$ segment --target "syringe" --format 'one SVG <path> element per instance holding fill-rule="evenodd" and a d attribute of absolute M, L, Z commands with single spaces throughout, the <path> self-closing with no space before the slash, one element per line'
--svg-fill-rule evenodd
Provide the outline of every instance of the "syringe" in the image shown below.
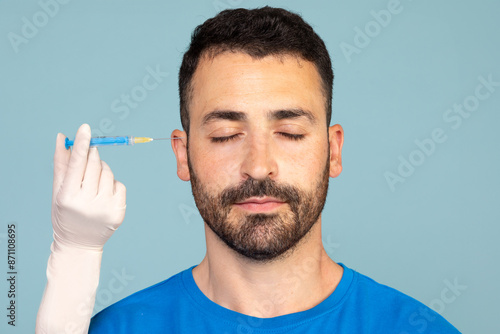
<path fill-rule="evenodd" d="M 178 139 L 185 137 L 165 138 L 155 138 L 145 137 L 123 136 L 103 136 L 101 137 L 92 137 L 90 141 L 90 146 L 103 146 L 126 145 L 131 145 L 139 143 L 145 143 L 157 140 L 161 140 Z M 66 149 L 74 145 L 74 140 L 69 140 L 67 137 L 65 140 L 65 145 Z"/>

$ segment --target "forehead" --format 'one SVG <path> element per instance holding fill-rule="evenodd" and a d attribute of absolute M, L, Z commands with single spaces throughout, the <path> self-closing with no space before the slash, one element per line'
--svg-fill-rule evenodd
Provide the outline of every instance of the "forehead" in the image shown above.
<path fill-rule="evenodd" d="M 320 75 L 313 63 L 291 55 L 272 56 L 256 59 L 242 52 L 224 52 L 212 58 L 205 56 L 201 58 L 192 80 L 192 97 L 190 103 L 190 115 L 193 122 L 199 121 L 206 114 L 216 109 L 225 110 L 235 110 L 249 113 L 276 109 L 291 108 L 302 108 L 312 111 L 320 120 L 325 113 L 325 99 L 322 88 Z"/>

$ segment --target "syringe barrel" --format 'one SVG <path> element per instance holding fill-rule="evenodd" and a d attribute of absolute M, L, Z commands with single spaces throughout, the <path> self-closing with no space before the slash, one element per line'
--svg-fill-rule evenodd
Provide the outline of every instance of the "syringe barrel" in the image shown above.
<path fill-rule="evenodd" d="M 95 137 L 91 138 L 90 142 L 90 146 L 105 146 L 126 145 L 133 145 L 133 137 L 129 136 L 116 136 L 112 137 Z"/>
<path fill-rule="evenodd" d="M 92 137 L 90 141 L 90 146 L 106 146 L 127 145 L 133 145 L 134 143 L 134 137 L 132 136 L 106 136 L 102 137 Z M 65 143 L 66 149 L 73 145 L 74 141 L 70 140 L 66 137 Z"/>

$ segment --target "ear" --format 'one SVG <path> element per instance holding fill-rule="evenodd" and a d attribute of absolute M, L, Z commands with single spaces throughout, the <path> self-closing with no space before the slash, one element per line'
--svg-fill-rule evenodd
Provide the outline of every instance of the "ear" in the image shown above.
<path fill-rule="evenodd" d="M 177 174 L 180 179 L 184 181 L 190 181 L 190 175 L 188 166 L 187 141 L 187 136 L 185 131 L 181 131 L 175 128 L 171 135 L 172 140 L 171 141 L 172 148 L 176 157 L 177 165 Z M 179 139 L 173 139 L 177 137 Z"/>
<path fill-rule="evenodd" d="M 329 127 L 328 134 L 329 134 L 330 164 L 330 177 L 335 178 L 341 173 L 342 169 L 342 161 L 341 157 L 344 135 L 343 128 L 338 124 Z"/>

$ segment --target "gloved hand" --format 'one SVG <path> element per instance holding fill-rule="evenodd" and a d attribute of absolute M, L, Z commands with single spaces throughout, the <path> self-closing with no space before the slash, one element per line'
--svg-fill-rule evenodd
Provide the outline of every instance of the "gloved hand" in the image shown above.
<path fill-rule="evenodd" d="M 122 222 L 125 215 L 126 190 L 123 184 L 115 180 L 112 171 L 105 162 L 101 161 L 96 147 L 89 148 L 91 133 L 89 125 L 85 124 L 78 129 L 72 153 L 64 147 L 64 135 L 58 134 L 54 159 L 54 172 L 52 206 L 52 223 L 55 242 L 64 245 L 97 250 L 102 249 L 105 243 Z"/>
<path fill-rule="evenodd" d="M 78 129 L 72 151 L 66 150 L 64 142 L 65 136 L 58 133 L 54 158 L 54 175 L 52 205 L 52 221 L 54 241 L 51 246 L 51 252 L 47 266 L 47 283 L 37 316 L 35 333 L 39 334 L 54 333 L 87 333 L 95 300 L 99 279 L 102 250 L 105 243 L 123 221 L 125 212 L 126 189 L 122 183 L 114 180 L 114 176 L 107 164 L 101 161 L 96 148 L 88 148 L 91 135 L 89 126 L 85 124 Z"/>

